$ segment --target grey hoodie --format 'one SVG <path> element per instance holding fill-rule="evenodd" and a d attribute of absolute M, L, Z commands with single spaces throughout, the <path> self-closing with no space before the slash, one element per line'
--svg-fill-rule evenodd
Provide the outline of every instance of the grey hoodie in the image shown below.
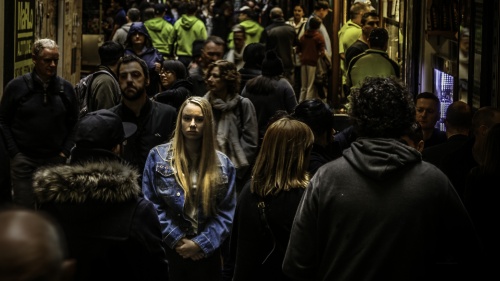
<path fill-rule="evenodd" d="M 468 214 L 450 181 L 438 168 L 422 160 L 418 151 L 393 139 L 368 139 L 360 138 L 351 144 L 342 157 L 320 167 L 312 179 L 304 194 L 297 210 L 283 266 L 285 274 L 295 280 L 373 280 L 398 281 L 435 280 L 436 273 L 446 272 L 466 276 L 478 272 L 477 263 L 480 259 L 480 245 Z"/>

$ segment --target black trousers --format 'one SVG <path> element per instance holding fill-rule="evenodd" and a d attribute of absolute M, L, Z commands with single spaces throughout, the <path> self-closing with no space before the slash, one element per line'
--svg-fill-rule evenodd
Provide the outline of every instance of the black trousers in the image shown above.
<path fill-rule="evenodd" d="M 174 250 L 167 246 L 165 248 L 169 265 L 169 281 L 197 281 L 201 280 L 206 281 L 221 281 L 221 254 L 219 248 L 210 256 L 194 262 L 191 258 L 184 259 Z"/>
<path fill-rule="evenodd" d="M 48 158 L 33 158 L 21 153 L 17 153 L 12 160 L 11 158 L 10 166 L 12 189 L 12 200 L 14 204 L 33 209 L 35 209 L 35 198 L 33 188 L 33 173 L 39 168 L 43 166 L 59 164 L 63 164 L 66 162 L 66 158 L 59 156 Z"/>
<path fill-rule="evenodd" d="M 9 156 L 5 147 L 2 137 L 0 133 L 0 205 L 6 203 L 11 203 L 12 201 L 11 187 L 10 172 L 10 163 Z"/>

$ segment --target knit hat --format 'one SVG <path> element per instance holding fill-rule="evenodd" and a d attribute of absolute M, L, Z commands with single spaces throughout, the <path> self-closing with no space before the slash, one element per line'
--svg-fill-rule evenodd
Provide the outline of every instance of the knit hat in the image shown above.
<path fill-rule="evenodd" d="M 266 54 L 262 63 L 262 75 L 267 76 L 278 76 L 283 74 L 284 70 L 282 61 L 278 56 L 275 50 L 270 50 L 266 52 Z"/>

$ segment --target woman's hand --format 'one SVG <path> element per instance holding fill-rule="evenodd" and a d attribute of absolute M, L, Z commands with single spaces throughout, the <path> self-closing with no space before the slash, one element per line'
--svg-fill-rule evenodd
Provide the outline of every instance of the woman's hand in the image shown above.
<path fill-rule="evenodd" d="M 198 244 L 186 238 L 182 238 L 176 245 L 176 249 L 175 247 L 176 252 L 184 258 L 191 258 L 194 260 L 198 260 L 204 257 L 204 254 Z"/>

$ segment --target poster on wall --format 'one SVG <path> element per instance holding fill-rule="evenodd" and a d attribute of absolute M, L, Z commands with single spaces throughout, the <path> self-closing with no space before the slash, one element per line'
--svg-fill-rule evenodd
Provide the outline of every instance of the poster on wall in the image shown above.
<path fill-rule="evenodd" d="M 35 0 L 15 0 L 14 27 L 14 37 L 12 42 L 14 42 L 14 77 L 22 75 L 31 71 L 32 66 L 31 51 L 32 43 L 34 42 L 35 34 Z"/>

